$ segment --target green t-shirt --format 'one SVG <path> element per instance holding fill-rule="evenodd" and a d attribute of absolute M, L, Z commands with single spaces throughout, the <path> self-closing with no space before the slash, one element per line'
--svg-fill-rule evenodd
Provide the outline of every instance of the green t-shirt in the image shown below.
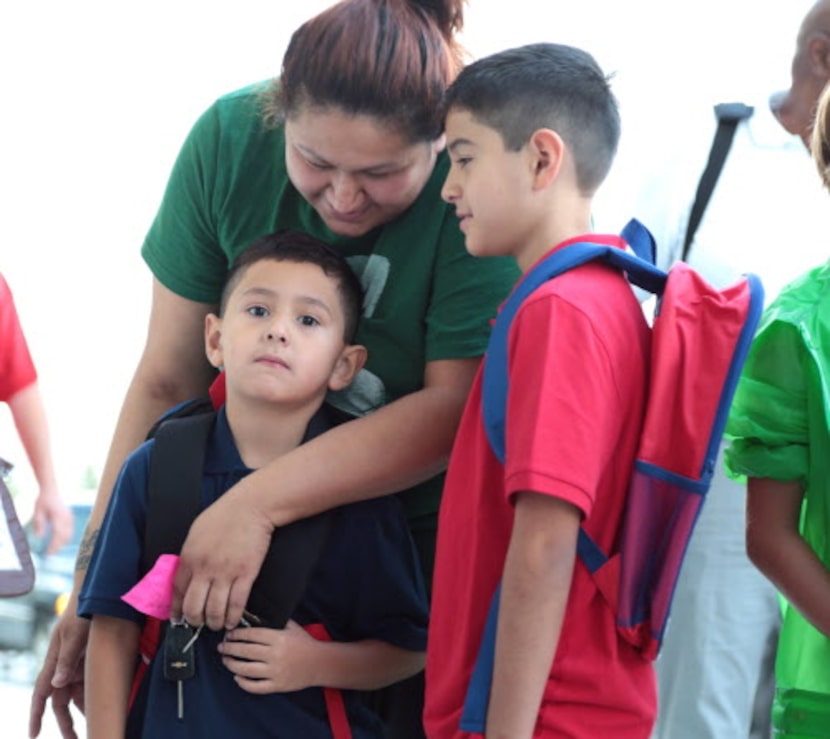
<path fill-rule="evenodd" d="M 171 291 L 189 300 L 216 304 L 229 267 L 238 253 L 259 236 L 284 228 L 304 231 L 340 249 L 363 281 L 367 297 L 356 341 L 368 347 L 368 365 L 349 390 L 347 398 L 336 398 L 334 403 L 361 414 L 422 388 L 426 362 L 482 356 L 497 307 L 519 276 L 514 261 L 502 258 L 475 259 L 467 253 L 452 208 L 440 200 L 440 190 L 449 167 L 446 154 L 440 155 L 432 176 L 413 205 L 399 217 L 359 238 L 334 235 L 288 180 L 283 128 L 265 128 L 259 114 L 259 92 L 264 85 L 254 85 L 219 98 L 198 120 L 186 140 L 174 166 L 162 203 L 141 251 L 155 277 Z M 436 512 L 442 480 L 441 476 L 402 495 L 410 518 Z"/>
<path fill-rule="evenodd" d="M 805 493 L 799 532 L 823 563 L 830 569 L 830 394 L 830 263 L 811 271 L 788 286 L 766 310 L 738 385 L 726 430 L 732 441 L 724 457 L 731 473 L 801 483 Z M 777 732 L 784 736 L 814 736 L 805 729 L 812 723 L 830 729 L 830 639 L 809 624 L 795 608 L 786 603 L 776 662 L 777 689 L 773 717 Z"/>

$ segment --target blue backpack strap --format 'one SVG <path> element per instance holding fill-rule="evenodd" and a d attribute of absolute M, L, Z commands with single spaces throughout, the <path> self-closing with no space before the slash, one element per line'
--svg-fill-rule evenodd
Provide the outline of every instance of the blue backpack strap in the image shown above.
<path fill-rule="evenodd" d="M 632 219 L 621 234 L 632 248 L 642 253 L 644 258 L 633 255 L 617 247 L 587 242 L 579 242 L 554 251 L 525 275 L 505 302 L 495 321 L 488 344 L 482 378 L 482 408 L 485 430 L 491 447 L 499 460 L 504 464 L 505 452 L 504 429 L 508 383 L 508 364 L 507 351 L 509 330 L 515 315 L 526 298 L 546 281 L 564 272 L 598 258 L 626 273 L 630 282 L 652 293 L 661 294 L 665 285 L 666 274 L 647 260 L 654 257 L 654 244 L 650 234 L 638 221 Z"/>

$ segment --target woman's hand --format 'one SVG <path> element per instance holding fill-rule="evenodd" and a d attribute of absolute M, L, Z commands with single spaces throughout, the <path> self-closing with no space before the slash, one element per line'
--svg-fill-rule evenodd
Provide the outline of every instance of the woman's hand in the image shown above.
<path fill-rule="evenodd" d="M 205 623 L 211 630 L 232 629 L 239 624 L 253 583 L 257 576 L 270 544 L 274 528 L 263 511 L 257 507 L 252 495 L 246 495 L 245 478 L 202 512 L 193 523 L 183 547 L 175 579 L 173 599 L 171 605 L 171 617 L 177 619 L 184 617 L 189 624 L 196 626 Z"/>

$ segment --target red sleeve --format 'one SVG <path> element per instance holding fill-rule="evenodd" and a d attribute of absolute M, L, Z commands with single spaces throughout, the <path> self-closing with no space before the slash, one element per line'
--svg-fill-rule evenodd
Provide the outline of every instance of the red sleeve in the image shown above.
<path fill-rule="evenodd" d="M 506 439 L 506 493 L 509 497 L 524 489 L 549 494 L 572 503 L 588 517 L 594 504 L 601 478 L 619 440 L 620 417 L 623 413 L 612 360 L 604 339 L 598 335 L 595 323 L 568 301 L 556 295 L 534 296 L 517 314 L 510 334 L 509 359 L 510 381 L 507 408 Z"/>
<path fill-rule="evenodd" d="M 18 317 L 11 292 L 4 278 L 0 274 L 0 401 L 6 402 L 18 392 L 36 381 L 37 376 Z"/>

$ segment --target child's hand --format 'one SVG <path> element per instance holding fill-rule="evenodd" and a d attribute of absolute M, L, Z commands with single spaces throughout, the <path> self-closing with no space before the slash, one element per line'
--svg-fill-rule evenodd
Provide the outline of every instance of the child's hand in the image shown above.
<path fill-rule="evenodd" d="M 223 663 L 235 676 L 236 681 L 242 689 L 255 694 L 294 691 L 314 686 L 315 659 L 320 644 L 295 622 L 289 621 L 285 629 L 258 628 L 238 628 L 228 632 L 218 648 L 223 657 Z"/>

